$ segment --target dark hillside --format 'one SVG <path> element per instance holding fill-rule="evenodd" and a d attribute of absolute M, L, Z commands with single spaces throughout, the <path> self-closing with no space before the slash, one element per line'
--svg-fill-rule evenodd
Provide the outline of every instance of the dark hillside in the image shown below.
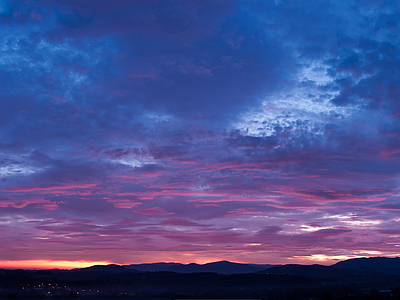
<path fill-rule="evenodd" d="M 331 266 L 339 269 L 352 270 L 356 270 L 366 272 L 379 272 L 384 273 L 390 275 L 396 275 L 400 274 L 400 257 L 393 258 L 379 257 L 374 257 L 370 258 L 357 258 L 339 262 Z"/>

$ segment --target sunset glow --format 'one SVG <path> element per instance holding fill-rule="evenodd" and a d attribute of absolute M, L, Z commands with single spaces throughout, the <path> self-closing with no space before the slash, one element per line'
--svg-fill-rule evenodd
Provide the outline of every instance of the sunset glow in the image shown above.
<path fill-rule="evenodd" d="M 24 260 L 20 261 L 0 261 L 0 268 L 21 269 L 67 269 L 67 270 L 77 268 L 82 268 L 89 267 L 95 265 L 104 265 L 111 264 L 108 262 L 84 261 L 62 261 L 40 260 Z"/>

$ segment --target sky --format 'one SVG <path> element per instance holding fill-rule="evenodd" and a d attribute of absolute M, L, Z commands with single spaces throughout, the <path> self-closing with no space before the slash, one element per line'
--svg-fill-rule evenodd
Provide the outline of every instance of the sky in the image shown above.
<path fill-rule="evenodd" d="M 97 0 L 0 0 L 0 267 L 57 267 L 68 268 L 110 263 L 122 264 L 159 262 L 204 263 L 223 260 L 258 264 L 317 263 L 328 265 L 347 258 L 379 256 L 396 257 L 400 251 L 400 94 L 400 8 L 397 1 L 374 0 Z"/>

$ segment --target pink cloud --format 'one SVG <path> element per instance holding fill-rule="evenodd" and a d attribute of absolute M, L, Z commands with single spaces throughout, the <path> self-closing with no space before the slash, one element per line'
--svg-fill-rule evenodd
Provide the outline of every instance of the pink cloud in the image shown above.
<path fill-rule="evenodd" d="M 49 203 L 42 203 L 36 206 L 37 208 L 41 208 L 52 211 L 58 209 L 59 205 L 57 203 L 51 202 Z"/>
<path fill-rule="evenodd" d="M 236 216 L 249 215 L 260 214 L 263 212 L 259 211 L 255 211 L 254 209 L 250 208 L 237 208 L 239 209 L 234 209 L 228 212 L 227 216 L 236 217 Z"/>
<path fill-rule="evenodd" d="M 197 204 L 196 203 L 195 208 L 210 207 L 218 207 L 222 206 L 220 204 L 212 203 L 203 203 L 201 204 Z M 189 199 L 188 203 L 190 201 Z"/>
<path fill-rule="evenodd" d="M 43 16 L 42 14 L 38 13 L 31 12 L 30 15 L 32 19 L 41 20 Z"/>
<path fill-rule="evenodd" d="M 58 208 L 58 203 L 52 202 L 48 200 L 42 199 L 24 199 L 22 200 L 4 200 L 0 201 L 0 207 L 11 207 L 20 209 L 25 207 L 31 204 L 36 204 L 35 207 L 38 208 L 42 208 L 48 210 L 54 210 Z"/>
<path fill-rule="evenodd" d="M 150 208 L 144 209 L 139 209 L 132 211 L 143 215 L 153 215 L 162 216 L 175 214 L 176 213 L 168 212 L 167 212 L 159 207 L 154 207 Z"/>
<path fill-rule="evenodd" d="M 163 174 L 159 172 L 142 172 L 141 175 L 143 177 L 155 177 L 160 176 Z"/>
<path fill-rule="evenodd" d="M 399 149 L 389 150 L 384 150 L 380 151 L 380 155 L 385 156 L 389 156 L 395 154 L 400 153 L 400 147 Z"/>
<path fill-rule="evenodd" d="M 119 200 L 107 200 L 107 202 L 111 203 L 117 208 L 122 208 L 131 209 L 136 206 L 142 204 L 141 202 L 136 202 L 129 200 L 117 199 Z"/>
<path fill-rule="evenodd" d="M 197 165 L 198 163 L 199 162 L 189 161 L 185 161 L 182 160 L 178 161 L 182 164 L 191 165 Z"/>

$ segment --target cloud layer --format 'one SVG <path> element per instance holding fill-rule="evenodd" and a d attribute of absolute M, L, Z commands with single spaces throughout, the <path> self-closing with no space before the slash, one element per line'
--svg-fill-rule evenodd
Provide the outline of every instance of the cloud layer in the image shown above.
<path fill-rule="evenodd" d="M 308 1 L 286 0 L 258 1 L 159 0 L 149 1 L 73 1 L 55 0 L 18 2 L 3 0 L 0 5 L 0 253 L 3 260 L 111 261 L 118 263 L 169 261 L 186 262 L 205 262 L 219 260 L 259 263 L 329 261 L 350 257 L 398 254 L 400 228 L 398 179 L 400 167 L 400 104 L 398 83 L 400 76 L 399 6 L 394 1 Z"/>

